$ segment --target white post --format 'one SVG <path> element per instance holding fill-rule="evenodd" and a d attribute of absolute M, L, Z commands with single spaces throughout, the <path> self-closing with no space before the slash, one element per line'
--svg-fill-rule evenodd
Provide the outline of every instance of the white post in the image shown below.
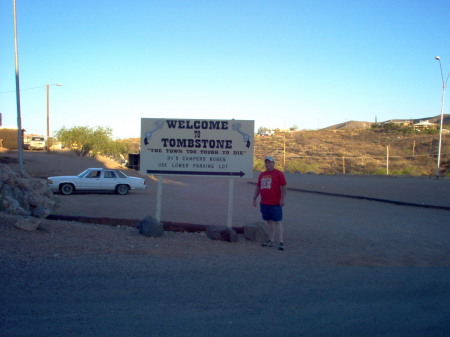
<path fill-rule="evenodd" d="M 160 221 L 161 219 L 162 198 L 163 184 L 163 176 L 158 176 L 157 198 L 156 209 L 156 217 L 155 215 L 156 220 Z"/>
<path fill-rule="evenodd" d="M 387 145 L 386 158 L 386 174 L 389 175 L 389 144 Z"/>
<path fill-rule="evenodd" d="M 233 204 L 234 186 L 234 178 L 229 177 L 229 186 L 228 205 L 228 216 L 227 225 L 230 229 L 232 227 L 233 209 Z"/>

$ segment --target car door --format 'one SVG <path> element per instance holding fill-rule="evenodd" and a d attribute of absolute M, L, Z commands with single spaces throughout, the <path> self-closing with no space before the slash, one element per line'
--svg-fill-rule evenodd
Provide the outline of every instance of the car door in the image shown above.
<path fill-rule="evenodd" d="M 102 189 L 101 184 L 101 175 L 102 171 L 100 170 L 91 170 L 85 177 L 81 179 L 80 183 L 81 185 L 79 189 L 88 190 L 97 190 Z"/>
<path fill-rule="evenodd" d="M 105 190 L 109 190 L 113 191 L 118 183 L 118 178 L 116 172 L 112 170 L 105 170 L 103 171 L 102 188 Z"/>

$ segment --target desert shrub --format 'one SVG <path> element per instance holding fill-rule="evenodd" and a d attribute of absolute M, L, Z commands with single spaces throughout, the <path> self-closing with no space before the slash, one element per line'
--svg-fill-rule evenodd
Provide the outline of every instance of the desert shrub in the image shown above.
<path fill-rule="evenodd" d="M 396 175 L 410 175 L 414 176 L 416 175 L 420 175 L 420 170 L 416 167 L 408 167 L 398 170 L 394 170 L 389 174 Z"/>
<path fill-rule="evenodd" d="M 263 171 L 265 170 L 265 166 L 264 161 L 265 160 L 261 159 L 254 158 L 253 169 L 255 171 Z"/>
<path fill-rule="evenodd" d="M 375 172 L 373 173 L 376 175 L 386 175 L 387 173 L 387 172 L 386 168 L 381 168 L 379 169 Z"/>
<path fill-rule="evenodd" d="M 317 172 L 318 170 L 318 165 L 314 163 L 309 163 L 305 160 L 299 159 L 292 159 L 287 162 L 286 167 L 286 171 L 293 173 L 300 172 L 298 173 Z"/>
<path fill-rule="evenodd" d="M 374 162 L 369 162 L 364 165 L 363 172 L 365 174 L 379 174 L 377 173 L 380 169 L 380 165 L 378 163 Z"/>

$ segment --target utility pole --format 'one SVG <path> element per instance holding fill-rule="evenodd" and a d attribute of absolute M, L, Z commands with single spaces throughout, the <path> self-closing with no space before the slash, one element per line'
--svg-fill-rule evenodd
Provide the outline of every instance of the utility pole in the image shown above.
<path fill-rule="evenodd" d="M 19 67 L 18 47 L 17 38 L 17 31 L 16 8 L 16 0 L 13 0 L 13 10 L 14 32 L 14 39 L 15 61 L 15 67 L 16 89 L 16 94 L 17 116 L 18 138 L 18 148 L 19 170 L 23 173 L 23 134 L 21 122 L 20 92 Z"/>

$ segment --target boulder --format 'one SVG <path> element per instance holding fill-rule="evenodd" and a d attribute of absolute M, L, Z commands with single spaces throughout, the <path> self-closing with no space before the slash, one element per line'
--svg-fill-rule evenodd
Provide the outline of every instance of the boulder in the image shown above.
<path fill-rule="evenodd" d="M 1 210 L 2 210 L 9 214 L 22 216 L 26 216 L 30 215 L 30 212 L 22 207 L 18 201 L 12 197 L 8 195 L 2 195 L 1 206 Z"/>
<path fill-rule="evenodd" d="M 267 232 L 267 224 L 264 222 L 258 222 L 254 223 L 248 224 L 244 226 L 244 237 L 248 240 L 256 242 L 264 242 L 268 240 L 269 238 Z"/>
<path fill-rule="evenodd" d="M 163 224 L 162 224 L 156 219 L 150 216 L 148 216 L 139 221 L 138 226 L 139 232 L 141 235 L 153 237 L 160 237 L 164 234 L 164 229 Z"/>
<path fill-rule="evenodd" d="M 42 206 L 38 206 L 31 210 L 31 215 L 38 218 L 47 218 L 51 213 L 51 209 Z"/>
<path fill-rule="evenodd" d="M 236 242 L 238 237 L 237 238 L 237 233 L 231 228 L 224 226 L 208 226 L 206 229 L 206 236 L 212 240 L 217 240 L 231 242 Z"/>
<path fill-rule="evenodd" d="M 15 227 L 16 227 L 23 230 L 30 231 L 34 231 L 38 229 L 40 225 L 42 220 L 34 217 L 22 217 L 15 223 Z"/>
<path fill-rule="evenodd" d="M 55 197 L 47 185 L 46 179 L 35 178 L 30 176 L 24 172 L 16 172 L 7 165 L 0 164 L 0 211 L 9 214 L 24 216 L 32 215 L 41 218 L 47 217 L 56 203 Z"/>

